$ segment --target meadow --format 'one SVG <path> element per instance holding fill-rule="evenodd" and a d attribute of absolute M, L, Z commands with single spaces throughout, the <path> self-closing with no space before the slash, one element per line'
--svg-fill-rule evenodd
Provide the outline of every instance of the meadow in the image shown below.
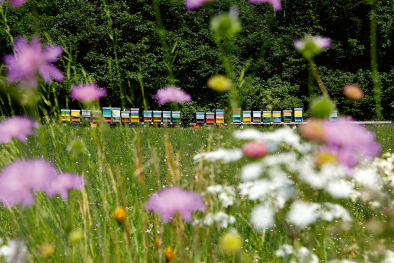
<path fill-rule="evenodd" d="M 240 183 L 242 166 L 251 161 L 247 159 L 236 162 L 225 163 L 197 162 L 192 158 L 200 152 L 214 151 L 220 148 L 230 149 L 242 146 L 242 142 L 232 137 L 233 132 L 240 129 L 230 126 L 220 130 L 212 126 L 199 129 L 132 128 L 120 126 L 113 128 L 101 124 L 97 129 L 75 126 L 64 126 L 58 123 L 41 124 L 35 136 L 29 136 L 28 142 L 24 144 L 14 139 L 9 144 L 1 145 L 1 166 L 3 167 L 16 159 L 29 159 L 44 158 L 60 170 L 81 175 L 87 180 L 83 191 L 71 190 L 68 200 L 58 196 L 50 198 L 43 193 L 36 193 L 34 206 L 23 209 L 16 207 L 8 209 L 0 208 L 0 238 L 5 241 L 15 239 L 24 241 L 28 249 L 27 262 L 166 262 L 162 249 L 169 246 L 177 252 L 173 262 L 283 262 L 275 253 L 281 244 L 299 242 L 315 253 L 323 263 L 335 259 L 346 259 L 364 263 L 364 251 L 376 244 L 376 228 L 366 223 L 373 219 L 384 225 L 386 215 L 378 213 L 360 201 L 353 202 L 345 199 L 340 202 L 351 214 L 354 224 L 345 227 L 339 223 L 330 224 L 319 220 L 313 225 L 300 229 L 296 242 L 284 223 L 277 223 L 262 233 L 254 230 L 250 222 L 250 214 L 256 202 L 241 196 L 235 187 L 234 204 L 222 209 L 218 198 L 207 192 L 207 186 L 220 185 L 232 187 Z M 207 206 L 207 211 L 194 213 L 193 221 L 200 220 L 209 212 L 222 210 L 235 218 L 235 223 L 217 223 L 209 226 L 183 222 L 180 215 L 173 218 L 170 223 L 164 224 L 158 215 L 145 209 L 145 203 L 152 194 L 173 185 L 200 193 L 205 192 L 203 199 Z M 392 150 L 394 134 L 392 125 L 367 127 L 375 132 L 384 152 Z M 241 239 L 240 250 L 229 254 L 221 249 L 219 238 L 231 229 L 235 229 Z M 118 222 L 114 217 L 115 209 L 122 206 L 127 213 L 126 221 Z M 300 189 L 318 200 L 320 194 L 303 184 Z M 382 245 L 394 248 L 388 231 L 383 234 Z M 264 132 L 271 132 L 279 127 L 259 128 Z M 48 249 L 42 244 L 52 244 Z M 311 262 L 305 259 L 297 262 Z M 155 241 L 160 237 L 160 245 Z M 0 261 L 9 262 L 0 257 Z"/>

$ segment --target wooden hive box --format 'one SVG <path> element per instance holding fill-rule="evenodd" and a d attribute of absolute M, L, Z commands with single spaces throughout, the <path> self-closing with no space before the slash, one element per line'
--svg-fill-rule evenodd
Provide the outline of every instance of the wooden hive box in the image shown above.
<path fill-rule="evenodd" d="M 172 121 L 171 120 L 171 111 L 163 111 L 163 123 L 170 123 L 170 125 Z"/>
<path fill-rule="evenodd" d="M 112 112 L 110 107 L 102 107 L 102 114 L 106 122 L 111 123 L 112 123 Z"/>
<path fill-rule="evenodd" d="M 216 123 L 219 124 L 224 124 L 224 109 L 216 109 Z"/>
<path fill-rule="evenodd" d="M 292 111 L 290 110 L 283 110 L 283 121 L 289 123 L 287 122 L 292 122 Z"/>
<path fill-rule="evenodd" d="M 338 121 L 338 115 L 337 111 L 334 111 L 330 113 L 329 120 L 330 122 L 334 122 Z"/>
<path fill-rule="evenodd" d="M 133 123 L 139 123 L 139 108 L 130 108 L 130 122 Z"/>
<path fill-rule="evenodd" d="M 253 111 L 253 123 L 261 123 L 261 118 L 262 114 L 261 116 L 261 111 Z"/>
<path fill-rule="evenodd" d="M 294 122 L 303 122 L 303 108 L 294 108 Z"/>
<path fill-rule="evenodd" d="M 83 122 L 87 123 L 90 122 L 91 118 L 91 111 L 89 110 L 82 110 L 82 118 Z"/>
<path fill-rule="evenodd" d="M 92 117 L 91 118 L 91 122 L 94 123 L 100 122 L 101 115 L 101 111 L 96 110 L 91 112 Z"/>
<path fill-rule="evenodd" d="M 123 110 L 125 111 L 121 111 L 121 122 L 124 123 L 129 123 L 130 121 L 130 110 Z"/>
<path fill-rule="evenodd" d="M 214 124 L 215 122 L 215 113 L 211 112 L 207 112 L 206 115 L 206 124 Z"/>
<path fill-rule="evenodd" d="M 146 110 L 148 111 L 143 111 L 143 119 L 144 123 L 151 123 L 153 122 L 152 111 L 150 110 Z"/>
<path fill-rule="evenodd" d="M 263 111 L 262 115 L 263 117 L 263 123 L 271 123 L 272 121 L 272 115 L 271 111 Z"/>
<path fill-rule="evenodd" d="M 196 123 L 199 124 L 204 124 L 205 122 L 205 112 L 196 112 Z"/>
<path fill-rule="evenodd" d="M 282 122 L 281 117 L 281 111 L 273 111 L 273 122 L 276 123 L 280 123 Z"/>
<path fill-rule="evenodd" d="M 180 111 L 172 111 L 172 122 L 177 124 L 181 124 L 181 120 Z"/>
<path fill-rule="evenodd" d="M 116 123 L 120 123 L 121 121 L 121 108 L 117 107 L 113 107 L 112 109 L 111 107 L 112 115 L 112 122 Z"/>
<path fill-rule="evenodd" d="M 235 108 L 237 109 L 233 109 L 233 123 L 241 123 L 241 108 Z"/>
<path fill-rule="evenodd" d="M 70 112 L 72 112 L 68 109 L 61 109 L 60 121 L 63 122 L 70 122 Z"/>
<path fill-rule="evenodd" d="M 243 111 L 243 117 L 242 122 L 245 123 L 251 123 L 251 111 Z"/>
<path fill-rule="evenodd" d="M 71 110 L 71 117 L 70 121 L 76 123 L 80 123 L 81 121 L 81 111 L 79 110 Z"/>
<path fill-rule="evenodd" d="M 153 111 L 153 122 L 156 123 L 162 123 L 162 111 Z"/>

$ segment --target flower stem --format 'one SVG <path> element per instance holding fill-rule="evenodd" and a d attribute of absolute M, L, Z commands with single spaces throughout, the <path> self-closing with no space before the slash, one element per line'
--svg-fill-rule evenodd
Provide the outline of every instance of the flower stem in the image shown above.
<path fill-rule="evenodd" d="M 323 94 L 323 96 L 329 99 L 330 97 L 326 88 L 320 76 L 317 68 L 315 63 L 314 62 L 313 58 L 310 58 L 309 61 L 310 66 L 312 71 L 312 73 L 319 87 Z"/>

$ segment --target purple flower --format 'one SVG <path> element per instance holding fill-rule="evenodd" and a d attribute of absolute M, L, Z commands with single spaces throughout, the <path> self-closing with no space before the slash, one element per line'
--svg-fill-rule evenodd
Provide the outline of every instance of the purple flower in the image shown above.
<path fill-rule="evenodd" d="M 273 6 L 274 10 L 278 11 L 281 10 L 282 6 L 281 5 L 281 0 L 248 0 L 252 3 L 269 3 Z"/>
<path fill-rule="evenodd" d="M 27 142 L 27 135 L 31 135 L 34 134 L 34 129 L 38 127 L 38 123 L 34 122 L 29 119 L 25 117 L 12 117 L 8 119 L 0 124 L 0 143 L 5 143 L 9 142 L 12 138 L 16 138 L 23 142 Z"/>
<path fill-rule="evenodd" d="M 158 194 L 151 196 L 149 200 L 145 205 L 146 209 L 154 211 L 159 214 L 164 222 L 168 222 L 178 211 L 186 222 L 192 222 L 192 212 L 195 210 L 201 211 L 205 211 L 205 206 L 200 196 L 193 192 L 189 192 L 176 187 L 172 187 L 164 190 Z"/>
<path fill-rule="evenodd" d="M 185 102 L 190 102 L 191 100 L 191 96 L 182 90 L 178 88 L 174 87 L 167 87 L 166 89 L 162 89 L 158 90 L 154 98 L 157 99 L 159 104 L 163 104 L 167 102 L 176 102 L 180 103 Z"/>
<path fill-rule="evenodd" d="M 70 97 L 73 99 L 77 99 L 83 102 L 85 102 L 98 99 L 105 96 L 107 94 L 107 90 L 105 88 L 101 89 L 98 88 L 96 83 L 92 83 L 85 85 L 86 84 L 73 85 L 71 90 Z"/>
<path fill-rule="evenodd" d="M 66 173 L 58 175 L 50 182 L 50 183 L 46 188 L 46 192 L 49 197 L 54 197 L 57 193 L 61 195 L 63 199 L 67 199 L 68 197 L 68 191 L 71 189 L 82 190 L 82 189 L 84 185 L 84 179 L 76 174 L 73 174 Z"/>
<path fill-rule="evenodd" d="M 329 49 L 331 45 L 331 42 L 329 38 L 325 37 L 316 36 L 306 35 L 304 39 L 302 40 L 296 40 L 294 41 L 294 45 L 298 50 L 302 50 L 307 46 L 308 42 L 310 42 L 314 44 L 317 48 L 322 49 Z"/>
<path fill-rule="evenodd" d="M 200 7 L 204 4 L 208 2 L 212 2 L 215 0 L 185 0 L 185 4 L 187 8 L 187 9 L 191 10 L 192 9 L 196 9 Z"/>
<path fill-rule="evenodd" d="M 57 173 L 56 169 L 48 162 L 42 159 L 38 159 L 36 160 L 22 161 L 20 160 L 6 166 L 0 174 L 0 201 L 8 206 L 12 206 L 18 203 L 24 207 L 34 204 L 34 196 L 33 192 L 43 190 L 47 187 L 47 185 L 52 179 L 56 177 Z"/>
<path fill-rule="evenodd" d="M 7 78 L 9 82 L 15 82 L 20 80 L 22 81 L 21 86 L 25 87 L 35 88 L 38 86 L 37 79 L 37 74 L 40 73 L 46 83 L 50 83 L 52 77 L 55 81 L 63 81 L 64 76 L 57 67 L 51 64 L 57 61 L 59 56 L 62 54 L 63 50 L 61 46 L 56 46 L 48 45 L 44 50 L 42 47 L 38 37 L 33 37 L 30 46 L 24 37 L 19 36 L 12 46 L 15 51 L 15 54 L 9 54 L 4 56 L 4 61 L 8 70 L 7 73 Z"/>
<path fill-rule="evenodd" d="M 10 0 L 10 5 L 14 8 L 20 7 L 25 4 L 26 0 Z"/>
<path fill-rule="evenodd" d="M 364 156 L 362 157 L 372 158 L 376 156 L 380 153 L 381 149 L 380 145 L 376 142 L 374 133 L 366 129 L 361 125 L 352 123 L 349 120 L 341 119 L 336 123 L 332 123 L 328 121 L 324 121 L 323 125 L 325 132 L 325 139 L 328 148 L 331 152 L 337 154 L 339 162 L 348 168 L 353 168 L 358 162 L 358 156 Z"/>

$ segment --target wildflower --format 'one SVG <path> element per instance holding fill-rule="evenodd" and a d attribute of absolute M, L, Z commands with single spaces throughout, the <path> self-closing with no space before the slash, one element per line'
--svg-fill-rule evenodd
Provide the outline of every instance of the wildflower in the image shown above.
<path fill-rule="evenodd" d="M 150 197 L 148 201 L 145 205 L 146 209 L 154 211 L 159 214 L 164 222 L 168 222 L 178 211 L 186 222 L 192 222 L 192 212 L 195 210 L 201 211 L 205 211 L 205 206 L 200 196 L 193 192 L 189 192 L 176 187 L 167 188 L 161 192 Z"/>
<path fill-rule="evenodd" d="M 161 239 L 160 238 L 156 238 L 155 243 L 154 241 L 154 246 L 156 249 L 160 249 L 159 248 L 161 244 Z"/>
<path fill-rule="evenodd" d="M 213 162 L 216 161 L 221 160 L 226 163 L 234 161 L 236 161 L 242 158 L 242 151 L 239 149 L 228 149 L 230 150 L 224 149 L 218 149 L 218 150 L 211 152 L 205 153 L 201 153 L 194 156 L 193 159 L 195 161 L 200 161 L 201 159 L 202 158 Z"/>
<path fill-rule="evenodd" d="M 34 129 L 38 127 L 38 123 L 34 122 L 29 119 L 25 117 L 12 117 L 8 119 L 0 124 L 0 143 L 5 143 L 9 142 L 12 138 L 16 138 L 23 142 L 27 142 L 27 135 L 31 135 L 34 134 Z"/>
<path fill-rule="evenodd" d="M 223 14 L 216 16 L 211 20 L 210 24 L 210 28 L 216 35 L 221 37 L 224 38 L 230 39 L 236 36 L 237 33 L 241 31 L 242 27 L 240 22 L 238 18 L 238 11 L 234 9 L 232 10 L 231 10 L 229 14 Z"/>
<path fill-rule="evenodd" d="M 40 73 L 46 83 L 50 83 L 52 77 L 55 81 L 63 81 L 64 76 L 57 67 L 51 64 L 57 61 L 63 50 L 61 46 L 57 46 L 47 45 L 47 47 L 43 49 L 38 37 L 34 36 L 31 41 L 31 45 L 29 45 L 24 37 L 21 36 L 14 42 L 13 47 L 15 54 L 9 54 L 4 56 L 4 61 L 8 70 L 7 73 L 7 79 L 11 82 L 22 80 L 21 86 L 33 88 L 37 88 L 37 74 Z"/>
<path fill-rule="evenodd" d="M 316 213 L 320 206 L 320 204 L 301 201 L 297 200 L 292 203 L 290 210 L 288 214 L 288 219 L 292 222 L 297 226 L 300 227 L 304 227 L 315 221 L 318 217 Z"/>
<path fill-rule="evenodd" d="M 96 83 L 91 83 L 84 85 L 86 84 L 73 85 L 71 88 L 71 92 L 69 96 L 73 99 L 76 99 L 81 101 L 84 102 L 95 100 L 97 100 L 103 97 L 107 94 L 107 90 L 103 87 L 102 89 L 98 88 Z"/>
<path fill-rule="evenodd" d="M 248 181 L 256 179 L 260 176 L 263 171 L 263 166 L 259 163 L 252 163 L 244 166 L 243 166 L 241 174 L 241 177 L 243 181 Z"/>
<path fill-rule="evenodd" d="M 242 151 L 245 156 L 252 158 L 259 158 L 265 156 L 268 152 L 266 145 L 264 143 L 256 141 L 251 141 L 243 146 Z"/>
<path fill-rule="evenodd" d="M 208 81 L 208 86 L 212 89 L 219 92 L 222 92 L 227 90 L 230 89 L 232 84 L 230 79 L 222 75 L 218 75 L 211 77 Z"/>
<path fill-rule="evenodd" d="M 364 97 L 364 94 L 360 88 L 354 85 L 348 85 L 344 87 L 344 93 L 346 97 L 352 100 L 358 101 Z"/>
<path fill-rule="evenodd" d="M 10 3 L 11 7 L 15 8 L 23 6 L 25 4 L 26 0 L 10 0 Z"/>
<path fill-rule="evenodd" d="M 303 125 L 301 125 L 301 132 L 304 137 L 309 140 L 318 141 L 324 141 L 325 135 L 325 131 L 322 124 L 322 121 L 318 119 L 309 119 L 307 123 Z"/>
<path fill-rule="evenodd" d="M 73 242 L 78 242 L 82 239 L 82 235 L 81 231 L 77 230 L 74 230 L 70 232 L 68 238 L 69 236 L 69 239 Z"/>
<path fill-rule="evenodd" d="M 168 247 L 163 249 L 163 252 L 165 256 L 166 260 L 171 261 L 175 259 L 176 257 L 176 251 L 174 250 L 169 246 Z"/>
<path fill-rule="evenodd" d="M 0 257 L 1 255 L 6 257 L 6 262 L 9 263 L 21 263 L 25 262 L 25 258 L 27 251 L 27 249 L 23 241 L 14 240 L 10 240 L 12 241 L 9 241 L 8 246 L 2 246 L 0 249 Z"/>
<path fill-rule="evenodd" d="M 251 215 L 251 223 L 257 230 L 261 231 L 267 228 L 272 226 L 274 222 L 274 211 L 270 206 L 266 205 L 259 205 L 254 208 Z"/>
<path fill-rule="evenodd" d="M 0 201 L 5 204 L 11 206 L 15 205 L 18 203 L 25 207 L 33 204 L 34 200 L 33 192 L 36 191 L 45 190 L 49 182 L 57 176 L 57 172 L 51 164 L 41 158 L 36 160 L 22 161 L 17 161 L 5 167 L 0 174 Z"/>
<path fill-rule="evenodd" d="M 321 168 L 324 164 L 336 164 L 337 162 L 337 156 L 327 150 L 322 150 L 318 152 L 317 153 L 315 157 L 315 165 L 317 168 Z"/>
<path fill-rule="evenodd" d="M 200 7 L 204 4 L 209 2 L 213 2 L 215 0 L 185 0 L 185 5 L 188 10 L 196 9 Z"/>
<path fill-rule="evenodd" d="M 61 195 L 63 199 L 67 199 L 68 197 L 68 191 L 71 189 L 82 190 L 84 185 L 84 179 L 76 174 L 73 174 L 65 173 L 63 174 L 57 175 L 48 185 L 46 188 L 46 192 L 49 197 L 54 197 L 57 193 Z"/>
<path fill-rule="evenodd" d="M 49 258 L 50 257 L 54 254 L 55 248 L 56 247 L 52 244 L 45 244 L 45 243 L 41 245 L 38 251 L 38 253 L 41 257 L 45 258 Z"/>
<path fill-rule="evenodd" d="M 115 211 L 114 214 L 114 218 L 117 222 L 121 223 L 125 220 L 127 216 L 126 212 L 122 207 L 118 207 Z"/>
<path fill-rule="evenodd" d="M 306 59 L 310 59 L 316 55 L 319 55 L 323 50 L 328 49 L 330 48 L 331 44 L 330 39 L 326 37 L 314 36 L 307 34 L 304 38 L 303 40 L 295 40 L 294 43 L 295 48 L 301 52 Z"/>
<path fill-rule="evenodd" d="M 282 6 L 281 5 L 281 0 L 248 0 L 252 3 L 270 3 L 274 9 L 276 11 L 277 11 L 281 10 Z"/>
<path fill-rule="evenodd" d="M 220 237 L 219 244 L 219 245 L 223 252 L 228 253 L 236 253 L 240 251 L 241 250 L 242 242 L 242 241 L 238 234 L 233 232 L 229 232 Z"/>
<path fill-rule="evenodd" d="M 164 104 L 168 102 L 176 102 L 180 103 L 185 102 L 190 102 L 191 100 L 191 96 L 184 91 L 176 87 L 167 87 L 166 89 L 162 89 L 158 90 L 154 98 L 157 99 L 159 104 Z"/>

